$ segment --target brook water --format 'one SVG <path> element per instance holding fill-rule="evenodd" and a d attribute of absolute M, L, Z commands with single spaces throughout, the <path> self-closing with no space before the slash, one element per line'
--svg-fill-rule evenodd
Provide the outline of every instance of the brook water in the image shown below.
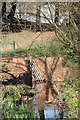
<path fill-rule="evenodd" d="M 52 120 L 50 119 L 55 120 L 57 119 L 59 114 L 59 110 L 57 106 L 52 104 L 44 103 L 46 102 L 41 102 L 41 103 L 37 101 L 35 101 L 32 99 L 29 104 L 31 108 L 33 108 L 36 114 L 37 114 L 37 118 L 40 120 L 45 120 L 49 119 Z"/>

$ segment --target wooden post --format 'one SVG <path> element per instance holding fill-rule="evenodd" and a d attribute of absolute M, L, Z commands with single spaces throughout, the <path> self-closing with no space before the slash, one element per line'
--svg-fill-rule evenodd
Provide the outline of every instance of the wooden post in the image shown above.
<path fill-rule="evenodd" d="M 13 51 L 14 55 L 16 52 L 15 45 L 15 41 L 13 41 Z"/>

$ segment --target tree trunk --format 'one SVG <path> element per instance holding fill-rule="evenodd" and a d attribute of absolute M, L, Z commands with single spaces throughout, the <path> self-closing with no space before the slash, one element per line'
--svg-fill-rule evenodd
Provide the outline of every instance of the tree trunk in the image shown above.
<path fill-rule="evenodd" d="M 13 2 L 11 3 L 12 7 L 8 16 L 8 21 L 10 24 L 10 31 L 15 32 L 20 32 L 21 31 L 21 27 L 19 23 L 19 20 L 15 17 L 14 17 L 17 4 L 16 2 Z"/>
<path fill-rule="evenodd" d="M 40 24 L 41 22 L 40 17 L 40 13 L 41 5 L 38 3 L 36 6 L 36 31 L 40 31 Z"/>
<path fill-rule="evenodd" d="M 9 18 L 10 20 L 14 17 L 15 13 L 16 7 L 17 4 L 14 2 L 10 3 L 12 4 L 12 7 L 8 16 L 8 20 Z"/>
<path fill-rule="evenodd" d="M 6 18 L 6 2 L 2 2 L 2 20 L 3 22 Z"/>
<path fill-rule="evenodd" d="M 59 25 L 59 3 L 55 3 L 55 18 L 54 23 L 55 21 L 56 25 Z"/>
<path fill-rule="evenodd" d="M 44 110 L 38 110 L 39 112 L 40 120 L 45 120 Z"/>
<path fill-rule="evenodd" d="M 19 17 L 21 20 L 21 3 L 19 3 Z"/>

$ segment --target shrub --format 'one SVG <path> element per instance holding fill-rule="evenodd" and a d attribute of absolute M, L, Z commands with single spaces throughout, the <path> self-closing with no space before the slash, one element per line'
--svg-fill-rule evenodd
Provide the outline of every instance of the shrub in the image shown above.
<path fill-rule="evenodd" d="M 28 120 L 32 118 L 32 119 L 36 119 L 36 115 L 33 111 L 33 109 L 28 106 L 26 101 L 26 103 L 25 104 L 22 100 L 21 103 L 17 104 L 16 105 L 17 101 L 19 101 L 21 98 L 21 94 L 28 93 L 28 89 L 26 85 L 19 85 L 17 86 L 6 86 L 4 89 L 4 94 L 2 94 L 3 99 L 2 106 L 2 117 L 3 119 L 8 118 L 16 118 L 14 119 L 19 118 L 23 118 L 21 119 L 25 118 L 28 119 Z"/>

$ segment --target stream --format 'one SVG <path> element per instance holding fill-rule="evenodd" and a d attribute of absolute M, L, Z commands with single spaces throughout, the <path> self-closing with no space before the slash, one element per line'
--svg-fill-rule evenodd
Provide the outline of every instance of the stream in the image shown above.
<path fill-rule="evenodd" d="M 50 119 L 54 120 L 52 119 L 57 120 L 59 114 L 59 110 L 57 106 L 52 104 L 47 104 L 44 102 L 39 103 L 38 101 L 35 101 L 32 99 L 29 104 L 30 107 L 33 108 L 33 109 L 35 112 L 37 116 L 37 119 L 41 120 L 45 120 L 49 119 L 52 120 Z"/>
<path fill-rule="evenodd" d="M 37 114 L 37 118 L 40 120 L 52 119 L 56 120 L 57 117 L 58 119 L 58 109 L 54 107 L 45 106 L 45 108 L 43 109 L 35 109 L 35 113 Z"/>

